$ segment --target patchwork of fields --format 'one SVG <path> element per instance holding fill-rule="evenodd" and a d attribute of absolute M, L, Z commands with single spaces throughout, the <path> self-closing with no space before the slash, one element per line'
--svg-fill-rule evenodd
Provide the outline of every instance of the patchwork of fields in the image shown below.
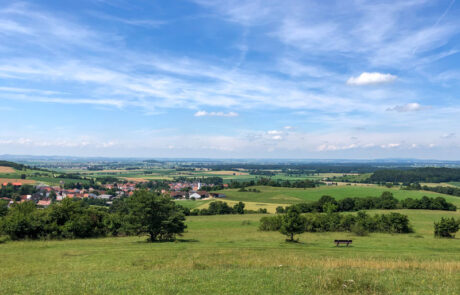
<path fill-rule="evenodd" d="M 443 216 L 460 217 L 460 212 L 398 210 L 408 215 L 415 228 L 416 233 L 407 235 L 373 234 L 368 237 L 356 237 L 349 233 L 305 233 L 300 236 L 300 243 L 286 243 L 283 236 L 275 232 L 257 232 L 259 215 L 196 216 L 187 218 L 188 230 L 179 241 L 171 243 L 145 243 L 146 237 L 129 237 L 77 240 L 8 242 L 0 245 L 0 294 L 7 294 L 234 294 L 460 294 L 460 239 L 434 239 L 433 234 L 433 222 Z M 333 239 L 354 239 L 351 247 L 335 247 Z"/>

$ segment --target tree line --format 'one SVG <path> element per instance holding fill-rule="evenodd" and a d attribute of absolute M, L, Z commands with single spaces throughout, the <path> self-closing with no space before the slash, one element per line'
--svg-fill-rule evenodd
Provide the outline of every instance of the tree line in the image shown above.
<path fill-rule="evenodd" d="M 254 214 L 258 213 L 263 214 L 269 213 L 266 208 L 260 208 L 257 210 L 251 210 L 245 209 L 245 203 L 241 202 L 241 201 L 236 204 L 232 206 L 228 205 L 228 203 L 221 201 L 214 201 L 210 202 L 208 208 L 204 208 L 200 209 L 197 208 L 191 209 L 180 206 L 186 216 L 220 215 L 233 214 Z"/>
<path fill-rule="evenodd" d="M 456 211 L 457 207 L 453 204 L 446 201 L 445 198 L 441 197 L 432 198 L 424 196 L 420 199 L 415 199 L 409 198 L 401 200 L 396 199 L 391 192 L 383 192 L 380 197 L 363 197 L 345 198 L 337 201 L 332 196 L 322 196 L 318 201 L 307 203 L 301 203 L 285 207 L 280 206 L 276 208 L 276 213 L 284 213 L 288 211 L 290 207 L 297 207 L 302 213 L 317 212 L 325 212 L 326 208 L 325 205 L 332 205 L 335 212 L 343 212 L 376 209 L 416 209 L 437 210 Z"/>
<path fill-rule="evenodd" d="M 0 233 L 6 235 L 12 240 L 31 239 L 62 239 L 85 238 L 126 235 L 148 235 L 150 241 L 163 240 L 172 240 L 186 230 L 184 211 L 171 199 L 145 190 L 139 190 L 134 193 L 132 197 L 118 200 L 109 208 L 96 206 L 90 206 L 82 200 L 65 199 L 61 202 L 53 204 L 49 207 L 44 209 L 37 208 L 34 202 L 15 203 L 0 219 Z"/>
<path fill-rule="evenodd" d="M 396 183 L 402 183 L 407 184 L 423 182 L 439 183 L 441 182 L 460 181 L 460 168 L 444 168 L 427 167 L 423 168 L 417 168 L 404 170 L 400 169 L 383 169 L 375 171 L 369 178 L 368 181 L 374 183 L 383 183 L 387 182 Z"/>
<path fill-rule="evenodd" d="M 418 183 L 414 183 L 402 187 L 402 189 L 407 190 L 422 190 L 435 192 L 450 195 L 456 196 L 460 196 L 460 188 L 456 187 L 448 186 L 436 186 L 432 187 L 432 186 L 423 185 L 423 186 Z"/>
<path fill-rule="evenodd" d="M 262 217 L 259 226 L 259 230 L 264 231 L 278 231 L 287 236 L 289 241 L 293 241 L 296 234 L 300 234 L 304 232 L 352 232 L 358 235 L 366 235 L 371 232 L 396 233 L 409 233 L 414 232 L 407 216 L 399 213 L 377 214 L 372 216 L 363 211 L 359 211 L 356 215 L 336 213 L 329 209 L 326 213 L 314 213 L 303 215 L 298 207 L 293 206 L 288 209 L 286 213 L 268 217 Z"/>

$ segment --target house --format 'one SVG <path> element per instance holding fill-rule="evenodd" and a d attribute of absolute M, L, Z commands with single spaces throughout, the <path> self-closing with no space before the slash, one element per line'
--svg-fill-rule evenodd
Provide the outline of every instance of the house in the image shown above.
<path fill-rule="evenodd" d="M 96 197 L 96 198 L 105 200 L 109 200 L 113 198 L 113 196 L 111 195 L 106 194 L 102 194 Z"/>
<path fill-rule="evenodd" d="M 201 195 L 195 192 L 195 193 L 190 194 L 189 198 L 192 199 L 192 198 L 195 199 L 200 199 L 201 197 Z"/>
<path fill-rule="evenodd" d="M 51 201 L 50 199 L 48 200 L 39 200 L 37 204 L 37 206 L 39 206 L 45 208 L 51 205 Z"/>

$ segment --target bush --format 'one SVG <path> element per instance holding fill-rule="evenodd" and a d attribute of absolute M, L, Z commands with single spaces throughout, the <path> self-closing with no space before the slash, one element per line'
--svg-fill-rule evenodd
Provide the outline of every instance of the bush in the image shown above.
<path fill-rule="evenodd" d="M 453 217 L 451 218 L 444 218 L 443 216 L 439 222 L 435 222 L 434 225 L 434 233 L 435 237 L 448 238 L 455 238 L 455 234 L 459 229 L 460 224 L 460 220 L 456 221 Z"/>
<path fill-rule="evenodd" d="M 271 216 L 263 217 L 260 219 L 259 230 L 262 231 L 276 231 L 280 230 L 282 222 L 282 217 L 281 215 L 277 215 L 275 216 Z"/>

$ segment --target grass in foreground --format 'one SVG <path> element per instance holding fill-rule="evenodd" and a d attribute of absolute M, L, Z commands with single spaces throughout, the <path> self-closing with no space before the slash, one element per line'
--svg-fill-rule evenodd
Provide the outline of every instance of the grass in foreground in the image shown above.
<path fill-rule="evenodd" d="M 308 233 L 300 235 L 300 243 L 286 243 L 283 236 L 275 232 L 257 232 L 259 215 L 198 216 L 188 218 L 188 232 L 176 243 L 145 243 L 146 237 L 136 237 L 57 241 L 9 242 L 0 245 L 0 294 L 208 294 L 458 294 L 460 290 L 460 239 L 435 239 L 432 234 L 433 222 L 443 216 L 460 217 L 460 212 L 399 210 L 404 214 L 408 214 L 417 233 L 406 235 L 372 234 L 368 237 L 357 237 L 347 233 Z M 332 240 L 353 238 L 353 246 L 336 248 Z"/>

